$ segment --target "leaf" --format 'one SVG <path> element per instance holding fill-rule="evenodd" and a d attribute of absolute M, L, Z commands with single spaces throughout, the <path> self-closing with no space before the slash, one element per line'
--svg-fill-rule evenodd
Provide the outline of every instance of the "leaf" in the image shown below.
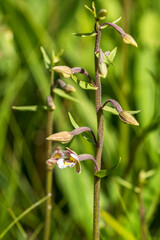
<path fill-rule="evenodd" d="M 91 14 L 94 14 L 93 10 L 86 5 L 84 5 L 87 10 L 91 12 Z"/>
<path fill-rule="evenodd" d="M 100 178 L 103 178 L 107 176 L 112 174 L 118 167 L 121 161 L 121 157 L 118 162 L 112 167 L 108 169 L 101 170 L 95 173 L 94 175 Z"/>
<path fill-rule="evenodd" d="M 119 115 L 120 114 L 116 111 L 117 110 L 113 108 L 105 105 L 102 109 L 107 112 L 111 113 L 115 115 Z"/>
<path fill-rule="evenodd" d="M 71 33 L 75 36 L 84 37 L 93 37 L 97 35 L 98 34 L 94 31 L 93 31 L 89 33 Z"/>
<path fill-rule="evenodd" d="M 51 197 L 51 194 L 48 194 L 48 195 L 44 197 L 32 205 L 18 216 L 18 217 L 15 218 L 14 221 L 12 221 L 0 235 L 0 239 L 4 237 L 4 236 L 15 224 L 19 222 L 20 219 L 21 221 L 21 219 L 35 208 L 44 202 L 49 198 Z"/>
<path fill-rule="evenodd" d="M 95 87 L 90 83 L 84 81 L 78 80 L 76 76 L 75 75 L 71 75 L 71 77 L 82 89 L 89 90 L 95 90 L 98 88 L 96 87 Z"/>
<path fill-rule="evenodd" d="M 33 111 L 34 112 L 40 110 L 46 110 L 44 111 L 48 110 L 47 106 L 43 106 L 33 105 L 31 106 L 12 106 L 13 111 L 14 110 L 23 111 Z"/>
<path fill-rule="evenodd" d="M 52 66 L 56 66 L 54 65 L 57 64 L 61 59 L 61 57 L 64 51 L 62 48 L 57 54 L 56 56 L 54 49 L 53 51 L 52 49 Z"/>
<path fill-rule="evenodd" d="M 114 179 L 118 182 L 117 183 L 126 188 L 130 190 L 132 190 L 137 193 L 139 193 L 141 191 L 139 187 L 136 187 L 134 186 L 129 182 L 119 177 L 117 177 Z"/>
<path fill-rule="evenodd" d="M 109 214 L 109 213 L 105 211 L 101 211 L 101 215 L 104 221 L 109 225 L 122 237 L 124 238 L 122 239 L 131 240 L 136 240 L 136 238 L 131 234 L 133 233 L 131 233 L 123 227 L 124 226 L 120 224 L 119 221 L 118 221 Z"/>
<path fill-rule="evenodd" d="M 114 24 L 115 24 L 120 21 L 122 17 L 120 15 L 120 17 L 112 22 Z M 104 25 L 100 27 L 102 28 L 100 29 L 106 29 L 104 28 L 108 27 L 108 25 Z"/>
<path fill-rule="evenodd" d="M 79 128 L 79 126 L 75 121 L 72 116 L 71 113 L 68 112 L 69 118 L 72 125 L 75 129 L 78 128 Z"/>
<path fill-rule="evenodd" d="M 117 47 L 115 47 L 110 53 L 107 57 L 104 53 L 104 60 L 106 63 L 107 64 L 113 64 L 113 61 L 116 55 L 117 51 Z"/>
<path fill-rule="evenodd" d="M 136 110 L 132 111 L 126 111 L 133 115 L 138 113 L 142 111 L 143 110 Z"/>
<path fill-rule="evenodd" d="M 91 139 L 94 139 L 90 137 L 91 135 L 91 133 L 89 132 L 83 132 L 85 133 L 81 133 L 82 137 L 93 144 L 95 144 L 94 140 Z M 78 128 L 79 128 L 79 126 L 75 121 L 70 113 L 68 111 L 69 118 L 72 125 L 75 129 Z"/>
<path fill-rule="evenodd" d="M 50 69 L 51 67 L 51 61 L 46 52 L 44 48 L 41 46 L 40 49 L 42 54 L 46 69 Z"/>
<path fill-rule="evenodd" d="M 57 88 L 56 87 L 53 91 L 54 93 L 61 97 L 69 100 L 73 102 L 80 103 L 79 100 L 67 94 L 62 90 Z"/>

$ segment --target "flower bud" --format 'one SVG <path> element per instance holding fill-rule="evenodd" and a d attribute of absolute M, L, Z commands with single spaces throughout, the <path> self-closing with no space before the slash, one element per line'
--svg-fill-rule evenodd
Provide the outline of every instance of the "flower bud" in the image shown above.
<path fill-rule="evenodd" d="M 65 131 L 61 131 L 63 132 L 60 132 L 53 134 L 46 138 L 46 140 L 56 141 L 57 142 L 61 142 L 63 144 L 68 143 L 70 140 L 71 142 L 71 140 L 73 136 L 70 132 Z"/>
<path fill-rule="evenodd" d="M 99 49 L 99 71 L 100 75 L 102 78 L 106 78 L 107 74 L 107 67 L 105 62 L 104 61 L 104 55 L 102 49 Z"/>
<path fill-rule="evenodd" d="M 99 20 L 104 20 L 106 18 L 107 14 L 107 10 L 105 9 L 101 9 L 98 13 L 97 17 L 98 17 Z"/>
<path fill-rule="evenodd" d="M 48 96 L 47 99 L 47 105 L 50 110 L 54 111 L 56 108 L 55 103 L 54 105 L 53 98 L 50 96 Z"/>
<path fill-rule="evenodd" d="M 66 84 L 63 88 L 66 93 L 69 93 L 77 91 L 76 90 L 72 85 L 68 84 Z"/>
<path fill-rule="evenodd" d="M 99 71 L 100 75 L 102 78 L 106 78 L 107 74 L 108 70 L 107 72 L 107 67 L 105 63 L 103 62 L 101 63 L 99 63 Z"/>
<path fill-rule="evenodd" d="M 119 118 L 125 123 L 127 124 L 131 124 L 137 126 L 139 126 L 139 124 L 136 120 L 129 112 L 125 111 L 121 111 L 119 114 Z"/>
<path fill-rule="evenodd" d="M 62 75 L 63 78 L 69 78 L 72 74 L 72 69 L 67 66 L 56 66 L 52 68 L 54 71 Z"/>
<path fill-rule="evenodd" d="M 138 47 L 138 46 L 136 42 L 131 35 L 124 33 L 126 34 L 123 34 L 122 38 L 123 36 L 123 41 L 127 44 L 134 45 L 132 46 Z"/>

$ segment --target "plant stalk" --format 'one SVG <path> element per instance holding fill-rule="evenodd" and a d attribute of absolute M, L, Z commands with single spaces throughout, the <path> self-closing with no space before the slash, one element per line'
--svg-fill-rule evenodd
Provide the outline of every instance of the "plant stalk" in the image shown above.
<path fill-rule="evenodd" d="M 96 103 L 97 123 L 97 141 L 95 157 L 99 170 L 101 170 L 101 160 L 103 141 L 103 134 L 104 124 L 103 111 L 101 108 L 101 83 L 99 71 L 98 66 L 98 59 L 95 54 L 94 59 L 95 57 L 95 72 L 96 86 L 98 87 L 96 91 Z M 99 240 L 99 225 L 100 205 L 100 178 L 99 178 L 95 176 L 94 179 L 94 196 L 93 215 L 93 239 L 95 240 Z M 100 31 L 98 22 L 96 22 L 95 27 L 97 32 L 95 46 L 94 53 L 97 53 L 99 50 L 100 41 L 101 37 L 101 29 Z"/>
<path fill-rule="evenodd" d="M 45 222 L 44 236 L 44 240 L 49 240 L 50 238 L 50 231 L 51 219 L 52 203 L 52 199 L 51 197 L 47 199 L 46 204 Z M 46 182 L 46 193 L 47 195 L 50 194 L 52 195 L 52 181 L 53 169 L 52 171 L 48 165 L 47 164 Z M 50 136 L 52 133 L 53 111 L 48 111 L 47 114 L 47 121 L 46 136 Z M 52 142 L 50 141 L 46 141 L 46 159 L 50 158 L 52 150 Z M 54 81 L 54 75 L 53 71 L 51 71 L 50 88 L 50 95 L 52 98 L 53 101 L 53 90 L 52 92 Z"/>
<path fill-rule="evenodd" d="M 142 191 L 143 187 L 141 185 L 140 187 L 140 191 L 138 196 L 139 198 L 139 211 L 140 215 L 141 229 L 141 238 L 142 240 L 146 240 L 147 239 L 146 232 L 146 228 L 145 215 L 145 211 L 142 198 Z"/>

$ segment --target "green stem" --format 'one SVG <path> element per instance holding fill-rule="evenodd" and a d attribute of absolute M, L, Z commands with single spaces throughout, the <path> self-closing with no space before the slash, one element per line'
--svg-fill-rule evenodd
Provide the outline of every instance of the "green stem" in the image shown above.
<path fill-rule="evenodd" d="M 46 202 L 46 208 L 45 223 L 44 236 L 44 240 L 49 240 L 50 238 L 50 231 L 51 219 L 52 203 L 52 199 L 50 198 L 48 198 Z M 47 164 L 47 168 L 46 185 L 46 194 L 52 194 L 52 174 L 53 172 Z M 47 116 L 47 121 L 46 136 L 50 136 L 52 133 L 52 127 L 53 117 L 53 113 L 52 111 L 48 111 Z M 52 149 L 52 142 L 50 141 L 46 141 L 46 159 L 48 159 L 50 157 Z M 50 87 L 50 95 L 52 98 L 53 100 L 53 90 L 52 92 L 54 81 L 54 75 L 52 70 L 51 74 Z"/>
<path fill-rule="evenodd" d="M 96 103 L 97 123 L 97 141 L 95 158 L 98 166 L 99 170 L 101 169 L 101 160 L 103 141 L 103 129 L 104 124 L 103 111 L 101 108 L 101 83 L 100 76 L 98 68 L 98 59 L 95 54 L 95 72 L 96 86 L 98 87 L 96 91 Z M 93 239 L 95 240 L 99 240 L 99 222 L 100 202 L 100 178 L 99 178 L 95 176 L 94 179 L 94 195 L 93 216 Z M 99 27 L 98 22 L 96 22 L 96 26 L 97 32 L 95 46 L 95 53 L 99 51 L 99 48 L 101 36 L 101 30 L 97 27 Z"/>
<path fill-rule="evenodd" d="M 142 240 L 146 240 L 147 239 L 146 234 L 146 229 L 145 216 L 145 212 L 143 204 L 142 195 L 143 186 L 141 184 L 140 187 L 140 191 L 138 196 L 139 198 L 139 211 L 140 215 L 141 231 L 141 238 Z"/>

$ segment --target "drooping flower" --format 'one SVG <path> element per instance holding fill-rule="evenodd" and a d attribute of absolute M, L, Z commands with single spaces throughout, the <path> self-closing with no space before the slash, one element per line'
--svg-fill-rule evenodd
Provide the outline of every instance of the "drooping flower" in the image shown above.
<path fill-rule="evenodd" d="M 53 153 L 50 159 L 47 160 L 47 164 L 51 167 L 55 165 L 55 164 L 61 169 L 67 168 L 68 167 L 72 168 L 72 167 L 76 166 L 76 170 L 78 174 L 79 173 L 81 172 L 81 167 L 78 155 L 75 152 L 68 148 L 65 149 L 67 150 L 61 150 L 60 146 L 59 148 L 58 146 L 55 151 Z"/>

